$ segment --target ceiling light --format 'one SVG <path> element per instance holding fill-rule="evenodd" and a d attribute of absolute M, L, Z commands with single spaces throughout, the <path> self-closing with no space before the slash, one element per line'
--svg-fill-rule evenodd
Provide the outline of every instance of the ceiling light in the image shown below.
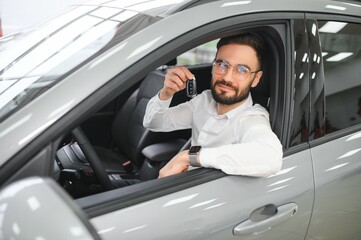
<path fill-rule="evenodd" d="M 354 54 L 351 52 L 342 52 L 340 53 L 339 53 L 327 59 L 326 61 L 331 62 L 337 62 L 342 60 Z"/>
<path fill-rule="evenodd" d="M 342 29 L 347 25 L 347 23 L 341 22 L 337 22 L 329 21 L 319 29 L 319 32 L 333 33 L 337 33 L 338 32 Z"/>

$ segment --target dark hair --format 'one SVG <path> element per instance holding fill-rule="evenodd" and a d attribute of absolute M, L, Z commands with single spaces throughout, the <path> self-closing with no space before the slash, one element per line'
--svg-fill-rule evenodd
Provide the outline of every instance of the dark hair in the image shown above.
<path fill-rule="evenodd" d="M 260 67 L 262 67 L 262 60 L 263 60 L 262 56 L 265 50 L 265 44 L 263 40 L 258 34 L 254 33 L 245 33 L 237 35 L 223 38 L 222 38 L 218 41 L 217 46 L 217 54 L 221 46 L 232 44 L 247 45 L 253 48 L 256 52 L 258 60 L 260 64 Z"/>

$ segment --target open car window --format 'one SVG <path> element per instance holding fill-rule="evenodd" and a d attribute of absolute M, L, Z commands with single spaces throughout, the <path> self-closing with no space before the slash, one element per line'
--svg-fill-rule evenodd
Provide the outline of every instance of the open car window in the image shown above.
<path fill-rule="evenodd" d="M 177 58 L 177 64 L 180 65 L 192 65 L 210 63 L 213 61 L 216 53 L 216 45 L 219 39 L 214 40 L 201 45 L 188 51 L 183 54 L 179 55 Z"/>
<path fill-rule="evenodd" d="M 148 181 L 157 181 L 159 170 L 174 156 L 182 149 L 189 149 L 190 129 L 168 132 L 155 132 L 147 131 L 143 126 L 144 111 L 149 100 L 158 93 L 163 86 L 164 78 L 167 69 L 158 68 L 149 72 L 134 85 L 115 98 L 98 112 L 88 118 L 81 126 L 101 161 L 103 161 L 105 170 L 109 175 L 113 183 L 118 187 L 141 188 L 138 184 L 143 184 Z M 84 182 L 95 184 L 94 178 L 91 166 L 87 161 L 87 154 L 83 154 L 83 150 L 77 139 L 71 138 L 57 151 L 56 161 L 60 169 L 60 182 L 75 198 L 79 198 L 94 194 L 104 189 L 93 186 L 83 192 L 77 188 L 84 188 Z M 186 65 L 192 73 L 196 76 L 198 93 L 210 88 L 212 62 L 216 53 L 217 39 L 208 41 L 177 56 L 177 65 Z M 276 79 L 275 72 L 265 68 L 265 73 L 259 88 L 255 88 L 252 93 L 255 102 L 263 105 L 266 109 L 270 109 L 270 86 Z M 184 89 L 174 95 L 170 105 L 174 106 L 189 100 Z M 268 51 L 264 61 L 270 61 L 268 68 L 279 59 L 278 51 Z M 75 182 L 76 176 L 81 176 L 83 182 L 76 186 Z M 267 38 L 267 44 L 273 45 L 273 38 Z M 108 136 L 101 134 L 111 132 Z M 70 171 L 61 171 L 65 169 L 73 169 Z M 225 175 L 216 173 L 217 177 Z M 206 170 L 210 173 L 215 170 Z M 194 177 L 198 174 L 192 173 Z M 184 180 L 186 184 L 189 180 Z M 101 141 L 102 137 L 106 140 Z M 182 179 L 179 175 L 177 178 Z"/>

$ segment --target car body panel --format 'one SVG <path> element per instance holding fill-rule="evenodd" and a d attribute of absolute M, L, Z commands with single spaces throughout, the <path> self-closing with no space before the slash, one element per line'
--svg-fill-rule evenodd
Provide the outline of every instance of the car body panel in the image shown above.
<path fill-rule="evenodd" d="M 361 236 L 360 221 L 361 223 L 361 197 L 360 184 L 361 178 L 360 174 L 361 170 L 361 130 L 332 141 L 315 146 L 311 149 L 312 157 L 314 164 L 316 189 L 314 210 L 310 227 L 308 239 L 319 239 L 321 235 L 324 239 L 356 239 Z"/>
<path fill-rule="evenodd" d="M 160 18 L 149 27 L 139 31 L 100 54 L 62 79 L 55 85 L 0 123 L 0 144 L 2 152 L 0 159 L 0 173 L 11 168 L 14 173 L 28 160 L 39 157 L 41 161 L 52 161 L 47 167 L 52 167 L 54 151 L 61 135 L 73 128 L 114 96 L 102 96 L 117 94 L 133 85 L 164 60 L 180 51 L 206 41 L 209 34 L 222 30 L 222 26 L 239 28 L 277 23 L 284 26 L 286 37 L 281 40 L 286 53 L 284 71 L 287 79 L 280 79 L 278 84 L 286 83 L 284 91 L 279 90 L 279 94 L 288 93 L 283 109 L 276 113 L 281 114 L 280 118 L 287 118 L 281 140 L 286 143 L 282 171 L 265 179 L 239 176 L 223 176 L 189 188 L 171 187 L 154 195 L 150 194 L 126 206 L 114 207 L 109 211 L 102 204 L 100 195 L 88 196 L 99 204 L 97 213 L 92 215 L 90 221 L 103 239 L 274 239 L 282 240 L 293 239 L 339 239 L 344 236 L 353 239 L 361 234 L 357 227 L 360 220 L 360 197 L 358 184 L 360 180 L 360 130 L 350 135 L 337 133 L 329 137 L 311 135 L 314 131 L 308 127 L 316 115 L 311 102 L 315 96 L 322 96 L 322 90 L 310 93 L 311 71 L 322 71 L 322 67 L 314 70 L 299 52 L 320 54 L 320 48 L 313 49 L 314 44 L 318 44 L 317 37 L 309 41 L 313 22 L 304 19 L 309 12 L 341 17 L 345 15 L 360 17 L 360 4 L 329 1 L 268 1 L 254 0 L 250 1 L 216 1 L 177 12 L 178 6 L 160 14 Z M 242 222 L 251 227 L 247 234 L 235 236 Z M 116 200 L 122 198 L 121 191 L 113 190 L 110 195 Z M 276 212 L 286 208 L 286 216 L 280 217 Z M 222 23 L 210 31 L 208 27 L 213 23 Z M 184 44 L 183 49 L 173 47 L 177 43 Z M 304 72 L 303 82 L 295 79 Z M 306 112 L 307 118 L 302 122 L 302 112 Z M 345 202 L 345 198 L 352 194 L 353 198 Z M 322 110 L 322 100 L 316 108 Z M 341 231 L 335 225 L 344 227 Z M 343 229 L 349 230 L 345 235 Z"/>
<path fill-rule="evenodd" d="M 268 229 L 260 229 L 252 234 L 241 236 L 244 239 L 254 239 L 255 235 L 259 239 L 304 239 L 310 218 L 314 195 L 313 189 L 312 164 L 309 149 L 284 158 L 283 169 L 278 174 L 265 178 L 257 178 L 233 176 L 225 177 L 172 194 L 158 198 L 107 214 L 92 218 L 91 221 L 103 239 L 114 239 L 118 238 L 131 239 L 187 239 L 236 239 L 240 236 L 233 236 L 233 229 L 240 223 L 250 218 L 253 211 L 269 204 L 280 206 L 289 203 L 295 203 L 298 207 L 297 213 L 287 221 L 282 224 L 276 224 Z"/>

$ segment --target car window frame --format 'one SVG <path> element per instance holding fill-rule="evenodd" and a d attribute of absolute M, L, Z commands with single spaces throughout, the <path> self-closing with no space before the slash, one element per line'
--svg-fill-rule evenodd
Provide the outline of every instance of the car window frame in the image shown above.
<path fill-rule="evenodd" d="M 136 188 L 140 188 L 138 192 L 133 193 L 131 189 L 119 189 L 104 193 L 104 200 L 99 197 L 95 200 L 91 196 L 75 200 L 85 210 L 87 214 L 93 217 L 108 213 L 120 209 L 165 195 L 199 184 L 205 183 L 210 180 L 214 180 L 228 175 L 218 170 L 212 169 L 204 169 L 202 168 L 186 172 L 164 179 L 153 180 L 143 183 L 144 187 L 140 185 L 133 187 Z M 185 47 L 184 45 L 183 48 L 179 47 L 172 50 L 180 54 Z M 157 189 L 160 183 L 166 184 L 166 187 L 160 187 L 159 192 Z M 167 58 L 164 62 L 168 61 L 175 56 L 172 54 L 168 53 L 171 57 Z M 147 194 L 141 190 L 148 189 L 152 190 Z M 140 194 L 141 198 L 133 199 L 136 194 Z M 231 30 L 233 31 L 239 31 L 239 26 L 244 24 L 237 24 L 237 30 Z M 199 42 L 200 41 L 193 41 L 192 45 Z M 266 25 L 271 25 L 268 21 Z M 191 45 L 186 48 L 191 49 Z M 177 43 L 172 42 L 172 45 Z M 187 36 L 183 37 L 187 39 Z"/>
<path fill-rule="evenodd" d="M 237 16 L 217 21 L 216 23 L 211 23 L 194 30 L 168 43 L 160 48 L 165 54 L 151 53 L 133 66 L 122 72 L 117 76 L 95 92 L 84 101 L 77 107 L 73 109 L 48 129 L 16 155 L 10 162 L 24 162 L 24 159 L 30 159 L 26 156 L 33 156 L 38 152 L 33 149 L 39 149 L 51 140 L 55 143 L 61 138 L 64 132 L 68 132 L 92 113 L 93 113 L 112 100 L 114 91 L 119 93 L 120 88 L 127 89 L 145 76 L 145 74 L 154 69 L 159 62 L 166 62 L 178 55 L 186 49 L 190 49 L 205 41 L 219 37 L 217 30 L 222 29 L 224 35 L 238 32 L 242 29 L 248 29 L 252 27 L 270 25 L 277 23 L 288 23 L 290 18 L 304 18 L 303 13 L 292 13 L 290 14 L 282 13 L 280 18 L 280 13 L 256 13 L 254 14 Z M 112 207 L 107 206 L 109 199 L 104 202 L 101 201 L 99 195 L 95 196 L 96 202 L 90 205 L 82 204 L 88 214 L 101 214 L 137 203 L 148 200 L 168 194 L 190 186 L 194 186 L 195 181 L 198 185 L 227 175 L 218 170 L 208 169 L 200 169 L 191 172 L 187 172 L 181 175 L 163 181 L 169 181 L 167 187 L 155 192 L 150 193 L 140 199 L 128 199 L 128 201 L 117 194 L 110 194 L 114 200 Z M 285 66 L 285 77 L 290 76 L 289 65 Z M 280 119 L 284 118 L 285 107 L 283 106 L 278 110 L 282 113 Z M 179 186 L 179 177 L 188 183 Z M 191 35 L 195 40 L 191 42 L 187 41 Z M 142 63 L 144 64 L 142 71 L 137 71 Z M 128 81 L 116 81 L 120 79 L 128 79 Z M 126 190 L 112 190 L 114 191 L 121 192 Z M 290 30 L 286 29 L 286 35 Z M 94 103 L 95 99 L 101 99 Z M 284 47 L 290 49 L 289 45 Z M 82 200 L 77 200 L 77 202 L 82 202 Z M 283 91 L 287 90 L 286 86 Z"/>
<path fill-rule="evenodd" d="M 315 147 L 323 144 L 343 137 L 361 130 L 361 124 L 355 124 L 357 125 L 347 127 L 347 128 L 336 131 L 329 134 L 325 134 L 321 137 L 316 139 L 313 139 L 309 141 L 310 147 Z M 306 19 L 309 19 L 317 21 L 331 21 L 329 20 L 336 21 L 345 22 L 359 24 L 361 27 L 361 18 L 347 15 L 339 14 L 340 15 L 330 14 L 319 14 L 307 13 L 306 15 Z M 315 115 L 315 110 L 312 105 L 310 111 L 314 113 Z M 323 115 L 323 119 L 325 120 L 325 113 L 326 109 L 325 107 Z M 326 97 L 327 96 L 323 95 L 323 98 L 326 103 Z M 320 42 L 320 39 L 318 39 L 318 42 Z M 325 81 L 323 84 L 325 85 Z M 325 122 L 322 123 L 325 124 Z"/>

